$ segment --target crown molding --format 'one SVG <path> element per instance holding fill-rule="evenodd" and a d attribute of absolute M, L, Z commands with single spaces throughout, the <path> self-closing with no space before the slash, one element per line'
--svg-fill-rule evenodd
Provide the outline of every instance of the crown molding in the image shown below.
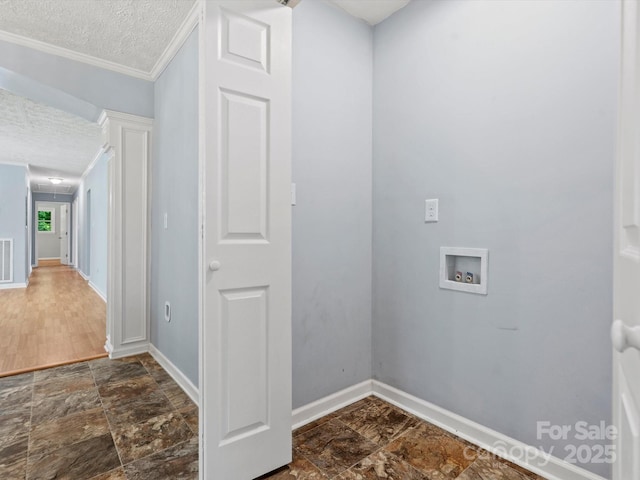
<path fill-rule="evenodd" d="M 93 169 L 98 161 L 102 156 L 105 152 L 105 149 L 102 147 L 100 147 L 91 162 L 84 171 L 79 180 L 79 183 L 82 183 L 91 170 Z"/>
<path fill-rule="evenodd" d="M 126 66 L 110 61 L 102 59 L 37 40 L 18 35 L 4 31 L 0 31 L 0 40 L 24 46 L 35 50 L 91 65 L 100 68 L 137 78 L 149 81 L 153 81 L 151 74 L 145 71 Z"/>
<path fill-rule="evenodd" d="M 189 12 L 187 16 L 171 40 L 150 72 L 150 78 L 154 81 L 160 76 L 178 52 L 200 21 L 202 10 L 202 3 L 197 0 Z"/>

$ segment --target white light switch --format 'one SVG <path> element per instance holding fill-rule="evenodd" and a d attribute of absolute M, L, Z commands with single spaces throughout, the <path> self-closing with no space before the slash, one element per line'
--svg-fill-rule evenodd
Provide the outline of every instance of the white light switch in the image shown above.
<path fill-rule="evenodd" d="M 293 183 L 291 185 L 291 205 L 294 206 L 295 206 L 297 202 L 296 185 L 297 184 Z"/>
<path fill-rule="evenodd" d="M 425 201 L 425 222 L 438 222 L 438 199 L 429 199 Z"/>
<path fill-rule="evenodd" d="M 163 221 L 164 225 L 164 229 L 167 229 L 168 227 L 168 214 L 166 213 L 164 213 L 164 217 Z"/>

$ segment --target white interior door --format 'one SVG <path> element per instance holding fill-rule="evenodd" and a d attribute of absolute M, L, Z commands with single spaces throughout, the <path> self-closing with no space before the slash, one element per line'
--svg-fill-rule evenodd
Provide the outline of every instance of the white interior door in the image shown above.
<path fill-rule="evenodd" d="M 60 263 L 64 265 L 69 265 L 69 252 L 70 248 L 69 243 L 69 225 L 70 221 L 69 210 L 69 204 L 60 204 L 60 220 L 59 224 L 60 226 L 59 238 L 60 242 Z"/>
<path fill-rule="evenodd" d="M 623 5 L 623 26 L 619 144 L 616 171 L 614 279 L 614 322 L 612 328 L 614 381 L 613 414 L 618 433 L 616 443 L 617 460 L 614 465 L 613 480 L 640 479 L 640 297 L 639 293 L 640 281 L 640 74 L 640 9 L 636 0 L 624 0 Z"/>
<path fill-rule="evenodd" d="M 201 92 L 206 100 L 201 134 L 203 139 L 204 199 L 203 280 L 202 368 L 201 380 L 202 404 L 201 428 L 203 440 L 201 465 L 204 479 L 249 480 L 288 463 L 291 458 L 291 217 L 290 205 L 291 157 L 291 11 L 274 0 L 232 1 L 205 1 L 204 21 L 201 25 Z"/>

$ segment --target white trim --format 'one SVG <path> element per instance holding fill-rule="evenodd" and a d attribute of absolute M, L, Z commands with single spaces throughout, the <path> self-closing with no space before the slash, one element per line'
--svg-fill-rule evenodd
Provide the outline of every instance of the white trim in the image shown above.
<path fill-rule="evenodd" d="M 195 404 L 199 407 L 199 389 L 183 374 L 181 370 L 177 367 L 159 350 L 151 342 L 149 345 L 149 352 L 158 363 L 176 382 Z"/>
<path fill-rule="evenodd" d="M 37 260 L 60 260 L 61 257 L 41 257 Z M 39 232 L 42 233 L 46 233 L 44 232 Z"/>
<path fill-rule="evenodd" d="M 200 19 L 201 6 L 199 2 L 195 2 L 192 8 L 175 34 L 151 70 L 150 75 L 153 81 L 157 80 L 178 52 L 198 24 Z"/>
<path fill-rule="evenodd" d="M 549 480 L 605 480 L 604 478 L 556 457 L 545 454 L 541 451 L 538 458 L 528 460 L 509 456 L 507 452 L 518 451 L 533 452 L 532 447 L 489 428 L 395 388 L 373 379 L 372 384 L 374 395 L 409 412 L 490 452 L 497 454 L 505 459 L 523 467 L 532 472 L 540 475 Z"/>
<path fill-rule="evenodd" d="M 28 286 L 28 282 L 26 283 L 0 283 L 0 290 L 6 289 L 10 289 L 25 288 Z"/>
<path fill-rule="evenodd" d="M 4 31 L 0 31 L 0 40 L 24 46 L 39 51 L 87 64 L 100 68 L 137 78 L 149 81 L 153 81 L 151 74 L 142 70 L 127 66 L 114 62 L 64 48 L 44 42 L 11 33 Z"/>
<path fill-rule="evenodd" d="M 90 164 L 87 166 L 80 178 L 80 185 L 92 169 L 94 168 L 98 161 L 102 156 L 105 152 L 105 149 L 102 147 L 100 147 L 94 157 Z"/>
<path fill-rule="evenodd" d="M 93 290 L 94 290 L 99 297 L 106 303 L 107 303 L 107 299 L 105 294 L 99 290 L 99 289 L 93 282 L 89 280 L 88 282 L 88 286 Z"/>
<path fill-rule="evenodd" d="M 90 281 L 90 277 L 85 274 L 78 268 L 76 268 L 77 271 L 82 278 L 86 281 Z"/>
<path fill-rule="evenodd" d="M 372 394 L 372 381 L 368 380 L 344 389 L 306 405 L 292 411 L 292 429 L 296 429 L 302 426 L 364 398 Z"/>
<path fill-rule="evenodd" d="M 121 347 L 116 350 L 107 339 L 104 348 L 109 354 L 109 358 L 114 359 L 122 358 L 140 354 L 149 352 L 149 343 L 141 344 L 136 345 L 128 347 Z"/>

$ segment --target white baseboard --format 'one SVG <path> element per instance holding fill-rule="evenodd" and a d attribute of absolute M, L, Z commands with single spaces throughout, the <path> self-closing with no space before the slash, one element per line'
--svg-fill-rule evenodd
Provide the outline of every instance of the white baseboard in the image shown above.
<path fill-rule="evenodd" d="M 292 429 L 298 428 L 315 420 L 364 398 L 372 394 L 372 383 L 370 379 L 342 390 L 296 409 L 292 413 Z"/>
<path fill-rule="evenodd" d="M 123 347 L 116 349 L 111 345 L 109 338 L 105 344 L 105 349 L 109 355 L 110 359 L 117 359 L 140 354 L 145 353 L 149 351 L 149 343 L 136 343 L 135 345 Z"/>
<path fill-rule="evenodd" d="M 98 296 L 106 303 L 107 303 L 107 299 L 105 294 L 102 293 L 94 283 L 89 280 L 88 282 L 88 286 L 97 293 Z"/>
<path fill-rule="evenodd" d="M 26 288 L 28 285 L 28 283 L 0 283 L 0 290 L 5 289 L 9 289 Z"/>
<path fill-rule="evenodd" d="M 197 406 L 199 406 L 199 389 L 160 351 L 152 344 L 149 344 L 149 352 L 160 365 L 176 382 Z"/>
<path fill-rule="evenodd" d="M 90 277 L 84 274 L 80 269 L 76 269 L 76 270 L 79 274 L 85 281 L 89 281 L 90 279 Z"/>
<path fill-rule="evenodd" d="M 584 469 L 541 451 L 484 426 L 402 391 L 378 381 L 372 380 L 372 387 L 374 395 L 441 428 L 509 461 L 519 465 L 549 480 L 605 480 L 605 479 Z M 522 458 L 510 455 L 509 452 L 516 452 L 527 458 Z"/>
<path fill-rule="evenodd" d="M 60 260 L 61 257 L 41 257 L 37 259 L 40 260 Z"/>

